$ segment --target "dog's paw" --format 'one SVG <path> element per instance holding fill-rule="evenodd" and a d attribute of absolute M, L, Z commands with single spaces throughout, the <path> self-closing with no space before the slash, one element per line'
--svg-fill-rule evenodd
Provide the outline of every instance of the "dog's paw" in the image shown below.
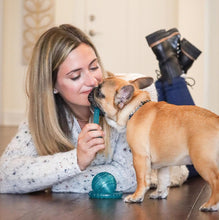
<path fill-rule="evenodd" d="M 215 205 L 211 206 L 206 203 L 204 203 L 199 209 L 200 211 L 207 212 L 214 212 L 219 210 L 219 203 L 218 203 Z"/>
<path fill-rule="evenodd" d="M 144 198 L 144 195 L 140 196 L 136 196 L 135 192 L 134 194 L 126 196 L 124 200 L 124 202 L 129 203 L 139 203 L 143 202 Z"/>
<path fill-rule="evenodd" d="M 166 199 L 168 195 L 168 189 L 162 191 L 157 189 L 158 190 L 156 190 L 148 196 L 150 197 L 148 198 L 153 199 Z"/>
<path fill-rule="evenodd" d="M 176 166 L 170 167 L 170 186 L 173 187 L 179 186 L 183 184 L 187 179 L 189 174 L 189 172 L 186 166 L 182 165 L 183 166 Z"/>

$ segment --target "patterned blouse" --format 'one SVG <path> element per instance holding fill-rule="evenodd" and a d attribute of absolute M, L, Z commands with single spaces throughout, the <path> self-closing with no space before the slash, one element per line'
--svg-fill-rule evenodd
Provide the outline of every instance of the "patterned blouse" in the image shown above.
<path fill-rule="evenodd" d="M 53 192 L 69 192 L 86 193 L 91 190 L 91 183 L 94 176 L 100 172 L 106 171 L 114 175 L 117 181 L 117 190 L 125 192 L 133 191 L 136 186 L 135 174 L 132 162 L 132 155 L 126 140 L 125 133 L 119 133 L 113 129 L 111 132 L 111 147 L 112 155 L 110 158 L 106 158 L 103 154 L 98 153 L 96 157 L 88 168 L 83 171 L 80 170 L 77 163 L 77 148 L 67 152 L 57 153 L 53 155 L 41 156 L 38 155 L 29 131 L 28 124 L 24 122 L 20 126 L 17 133 L 5 150 L 0 159 L 0 193 L 26 193 L 46 189 L 51 187 Z M 76 119 L 74 121 L 74 125 L 72 131 L 72 140 L 75 146 L 77 146 L 77 140 L 81 129 Z"/>

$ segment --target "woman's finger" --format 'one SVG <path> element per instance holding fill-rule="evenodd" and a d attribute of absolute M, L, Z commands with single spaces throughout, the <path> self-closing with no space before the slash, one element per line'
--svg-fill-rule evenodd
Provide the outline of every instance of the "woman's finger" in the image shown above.
<path fill-rule="evenodd" d="M 91 154 L 96 155 L 96 153 L 98 153 L 100 151 L 105 149 L 105 145 L 103 144 L 98 144 L 100 145 L 96 145 L 90 149 Z"/>
<path fill-rule="evenodd" d="M 82 130 L 85 132 L 91 131 L 94 130 L 102 130 L 101 126 L 97 124 L 93 123 L 90 123 L 86 124 Z"/>
<path fill-rule="evenodd" d="M 94 138 L 100 137 L 104 137 L 104 133 L 101 127 L 99 126 L 87 126 L 87 127 L 83 129 L 79 135 L 78 139 L 79 137 L 79 139 L 83 139 L 84 142 L 87 142 Z"/>
<path fill-rule="evenodd" d="M 87 144 L 88 148 L 91 148 L 95 146 L 96 145 L 104 144 L 104 139 L 102 138 L 97 138 L 99 137 L 91 139 L 88 143 L 87 141 Z"/>

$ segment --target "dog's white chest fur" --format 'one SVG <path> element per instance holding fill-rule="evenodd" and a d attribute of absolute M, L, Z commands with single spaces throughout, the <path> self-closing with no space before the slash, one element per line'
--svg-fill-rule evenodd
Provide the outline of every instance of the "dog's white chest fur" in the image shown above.
<path fill-rule="evenodd" d="M 170 162 L 171 163 L 164 162 L 166 163 L 161 162 L 157 163 L 153 163 L 152 161 L 152 169 L 160 169 L 161 167 L 168 166 L 175 166 L 188 165 L 192 164 L 192 162 L 190 156 L 187 155 L 183 157 L 177 159 L 176 157 L 175 160 Z"/>
<path fill-rule="evenodd" d="M 109 125 L 114 128 L 120 133 L 122 133 L 126 131 L 126 127 L 122 126 L 120 126 L 113 120 L 107 117 L 106 116 L 106 120 Z"/>

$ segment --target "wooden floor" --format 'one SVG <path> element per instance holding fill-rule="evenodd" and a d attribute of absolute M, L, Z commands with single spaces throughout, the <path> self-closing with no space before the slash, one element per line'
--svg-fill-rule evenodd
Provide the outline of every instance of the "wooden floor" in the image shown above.
<path fill-rule="evenodd" d="M 1 155 L 4 149 L 8 144 L 15 134 L 16 134 L 17 128 L 18 130 L 17 126 L 0 126 L 0 155 Z"/>
<path fill-rule="evenodd" d="M 202 203 L 204 203 L 210 195 L 210 188 L 201 178 L 197 177 L 189 180 L 181 187 L 171 188 L 168 198 L 164 200 L 151 200 L 147 198 L 151 190 L 146 195 L 143 204 L 125 204 L 122 199 L 116 200 L 90 200 L 87 194 L 60 193 L 40 192 L 23 195 L 18 195 L 0 194 L 0 219 L 12 220 L 17 219 L 35 219 L 56 219 L 69 220 L 67 219 L 103 220 L 107 219 L 111 220 L 115 219 L 122 220 L 181 220 L 189 219 L 194 220 L 204 220 L 219 219 L 219 212 L 207 213 L 201 212 L 198 210 Z M 16 127 L 0 127 L 0 154 L 16 131 Z"/>

